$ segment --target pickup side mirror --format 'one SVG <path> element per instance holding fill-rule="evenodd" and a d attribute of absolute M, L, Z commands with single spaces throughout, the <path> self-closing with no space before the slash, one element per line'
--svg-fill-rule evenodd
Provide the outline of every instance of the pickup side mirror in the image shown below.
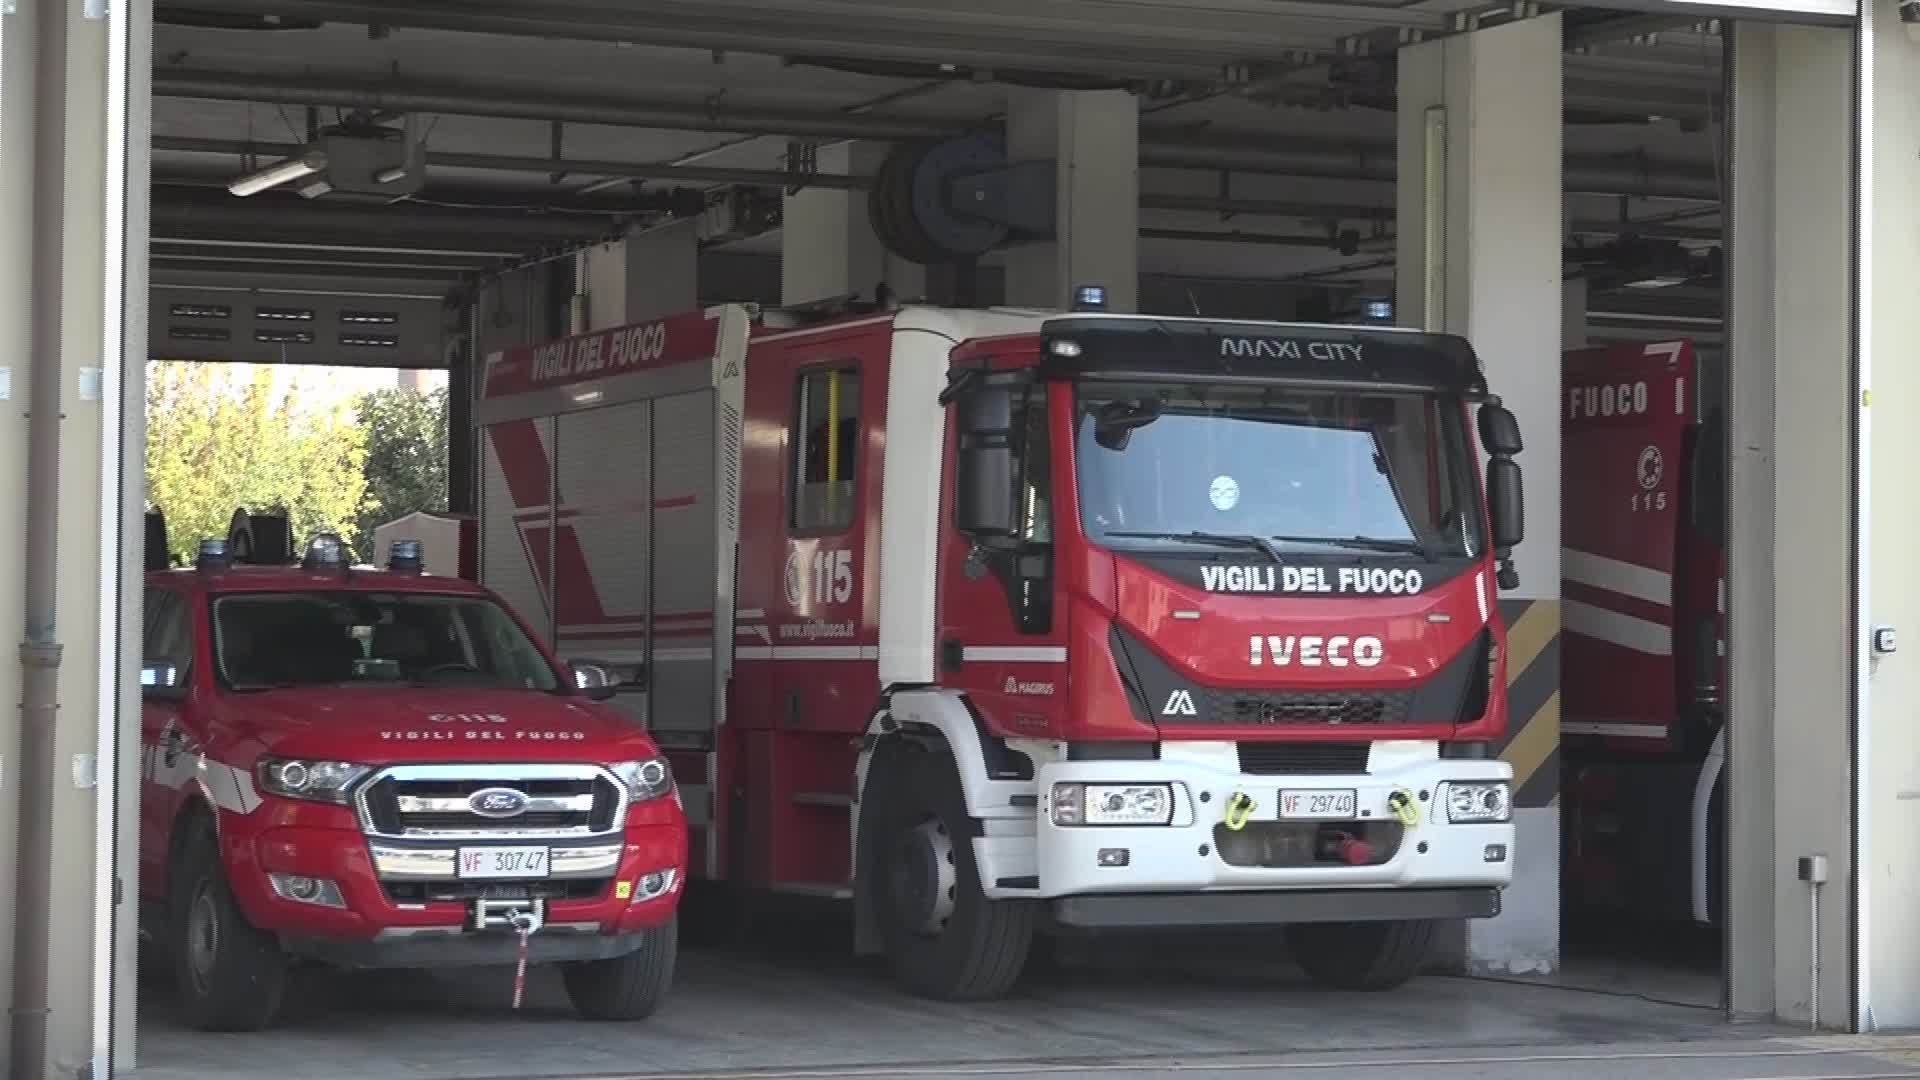
<path fill-rule="evenodd" d="M 597 660 L 574 660 L 567 665 L 575 686 L 593 700 L 602 701 L 612 698 L 622 689 L 636 689 L 645 687 L 644 665 L 619 665 Z"/>
<path fill-rule="evenodd" d="M 1517 420 L 1513 413 L 1502 405 L 1485 404 L 1478 410 L 1477 425 L 1481 443 L 1485 452 L 1494 457 L 1510 457 L 1523 451 L 1523 444 Z"/>
<path fill-rule="evenodd" d="M 955 473 L 954 528 L 977 539 L 1014 537 L 1018 523 L 1012 424 L 1013 388 L 983 381 L 966 390 L 957 400 L 958 449 Z"/>
<path fill-rule="evenodd" d="M 186 690 L 180 668 L 170 660 L 160 659 L 143 660 L 141 671 L 141 684 L 143 697 L 156 700 L 174 700 L 184 696 Z"/>

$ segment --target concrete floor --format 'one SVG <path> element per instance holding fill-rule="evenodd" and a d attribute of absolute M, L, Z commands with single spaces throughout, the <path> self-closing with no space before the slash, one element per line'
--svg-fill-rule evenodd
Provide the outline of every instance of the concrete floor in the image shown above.
<path fill-rule="evenodd" d="M 1549 980 L 1488 981 L 1430 977 L 1386 995 L 1337 994 L 1311 987 L 1284 960 L 1248 960 L 1244 941 L 1181 941 L 1153 948 L 1102 946 L 1035 973 L 1010 1001 L 970 1006 L 933 1005 L 897 994 L 876 965 L 850 959 L 834 928 L 785 924 L 784 945 L 684 950 L 674 997 L 655 1019 L 630 1026 L 575 1021 L 552 973 L 535 972 L 526 1010 L 512 1014 L 510 971 L 484 970 L 453 980 L 411 974 L 312 977 L 299 982 L 279 1028 L 263 1035 L 210 1037 L 172 1023 L 165 988 L 143 993 L 139 1080 L 337 1080 L 492 1080 L 496 1078 L 717 1076 L 802 1077 L 1272 1075 L 1302 1080 L 1381 1073 L 1442 1080 L 1555 1074 L 1556 1080 L 1633 1074 L 1637 1080 L 1751 1077 L 1920 1077 L 1920 1044 L 1796 1039 L 1792 1033 L 1722 1023 L 1711 967 L 1637 968 L 1614 953 L 1606 965 L 1571 957 L 1567 973 Z"/>

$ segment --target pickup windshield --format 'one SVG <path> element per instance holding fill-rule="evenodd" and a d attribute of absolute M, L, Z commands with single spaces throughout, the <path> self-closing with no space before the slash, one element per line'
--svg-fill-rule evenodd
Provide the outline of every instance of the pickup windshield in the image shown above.
<path fill-rule="evenodd" d="M 212 600 L 212 624 L 216 662 L 222 682 L 231 689 L 246 690 L 310 686 L 424 686 L 467 689 L 519 689 L 553 692 L 563 686 L 553 669 L 515 621 L 500 605 L 486 598 L 417 593 L 334 591 L 227 594 Z"/>
<path fill-rule="evenodd" d="M 1294 385 L 1184 385 L 1091 380 L 1076 387 L 1075 459 L 1083 526 L 1094 542 L 1132 548 L 1218 550 L 1225 542 L 1277 556 L 1279 552 L 1444 558 L 1472 556 L 1484 549 L 1460 399 L 1452 395 L 1319 389 Z"/>

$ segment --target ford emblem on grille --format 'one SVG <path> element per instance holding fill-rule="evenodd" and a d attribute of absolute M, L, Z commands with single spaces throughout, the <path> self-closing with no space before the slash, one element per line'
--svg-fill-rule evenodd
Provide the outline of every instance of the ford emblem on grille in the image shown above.
<path fill-rule="evenodd" d="M 528 795 L 518 790 L 502 787 L 491 787 L 475 792 L 468 797 L 468 806 L 473 813 L 482 817 L 498 819 L 519 816 L 527 811 L 529 802 Z"/>

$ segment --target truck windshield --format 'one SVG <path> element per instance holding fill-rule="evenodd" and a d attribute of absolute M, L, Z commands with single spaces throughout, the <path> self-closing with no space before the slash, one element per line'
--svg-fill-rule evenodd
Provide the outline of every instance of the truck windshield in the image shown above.
<path fill-rule="evenodd" d="M 224 684 L 236 690 L 313 686 L 424 686 L 465 689 L 519 689 L 553 692 L 563 686 L 555 672 L 512 617 L 498 604 L 482 597 L 384 592 L 322 591 L 229 594 L 213 599 L 212 626 L 217 669 Z"/>
<path fill-rule="evenodd" d="M 1099 381 L 1082 383 L 1076 389 L 1076 468 L 1083 526 L 1091 540 L 1120 547 L 1216 549 L 1226 543 L 1266 551 L 1396 553 L 1433 559 L 1472 556 L 1484 549 L 1460 400 L 1452 395 L 1317 389 L 1290 385 L 1180 385 Z"/>

